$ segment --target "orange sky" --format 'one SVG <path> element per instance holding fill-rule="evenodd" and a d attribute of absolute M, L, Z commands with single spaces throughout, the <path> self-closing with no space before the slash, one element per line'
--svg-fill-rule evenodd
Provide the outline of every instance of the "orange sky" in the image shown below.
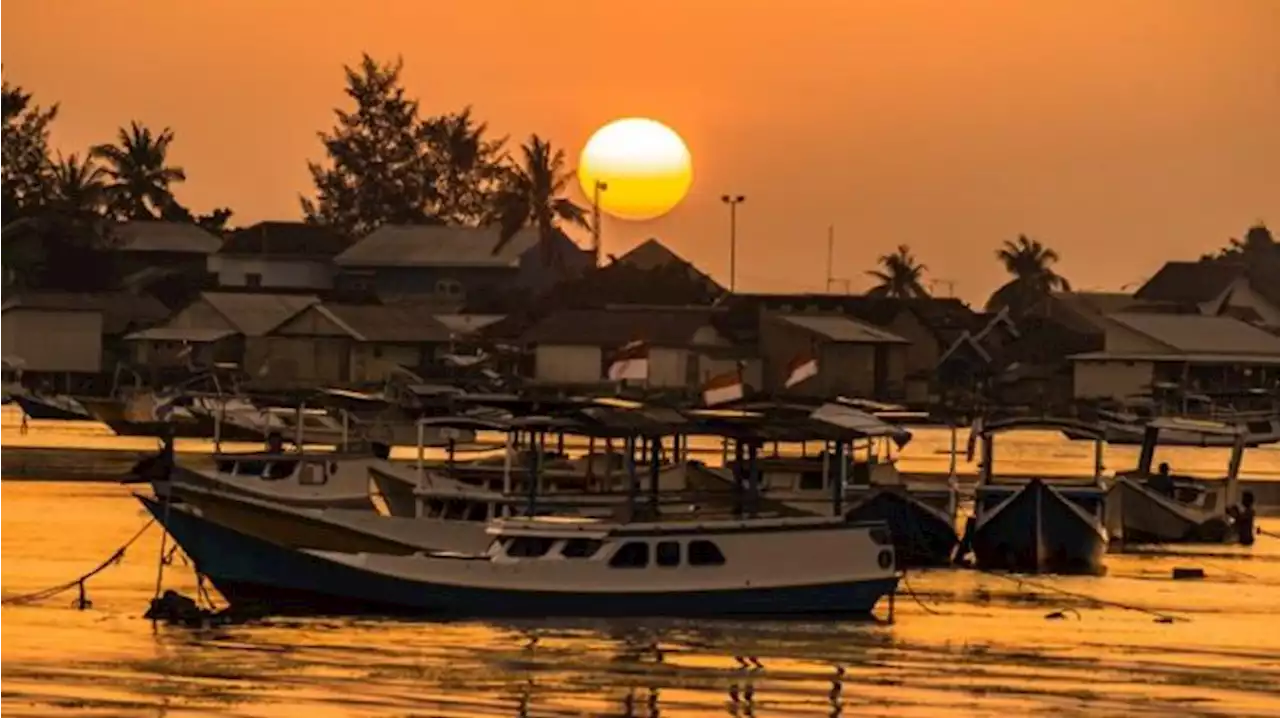
<path fill-rule="evenodd" d="M 315 132 L 331 126 L 331 109 L 343 101 L 341 64 L 356 61 L 361 51 L 406 59 L 406 83 L 428 112 L 452 111 L 468 103 L 497 130 L 520 138 L 535 130 L 576 154 L 594 129 L 617 116 L 646 115 L 667 123 L 686 137 L 695 160 L 694 188 L 682 207 L 656 222 L 606 224 L 605 250 L 617 252 L 654 235 L 721 279 L 727 278 L 727 212 L 717 198 L 727 190 L 748 195 L 739 215 L 739 287 L 755 291 L 822 291 L 825 281 L 827 225 L 836 226 L 835 275 L 864 290 L 875 257 L 907 242 L 938 279 L 955 281 L 958 296 L 982 301 L 1002 276 L 991 254 L 1000 241 L 1024 231 L 1060 250 L 1063 273 L 1082 288 L 1115 288 L 1148 277 L 1165 258 L 1199 256 L 1261 218 L 1280 226 L 1280 0 L 572 0 L 307 2 L 133 0 L 119 4 L 11 0 L 2 25 L 4 77 L 35 92 L 38 102 L 63 104 L 54 139 L 63 150 L 81 150 L 133 119 L 176 129 L 173 157 L 190 178 L 177 194 L 196 210 L 230 204 L 237 223 L 298 217 L 298 194 L 311 191 L 305 161 L 322 156 Z"/>

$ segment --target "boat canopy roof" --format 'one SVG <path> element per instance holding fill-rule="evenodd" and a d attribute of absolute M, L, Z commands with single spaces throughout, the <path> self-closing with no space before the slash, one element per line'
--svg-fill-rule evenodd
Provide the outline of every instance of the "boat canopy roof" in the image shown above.
<path fill-rule="evenodd" d="M 686 535 L 795 530 L 800 529 L 833 528 L 882 527 L 884 522 L 860 522 L 848 521 L 842 517 L 816 516 L 695 521 L 678 520 L 674 521 L 617 523 L 598 519 L 564 516 L 538 516 L 499 519 L 490 523 L 486 531 L 492 536 L 532 536 L 564 538 L 587 538 L 632 537 L 662 535 Z"/>
<path fill-rule="evenodd" d="M 1195 433 L 1206 436 L 1237 436 L 1248 432 L 1246 427 L 1222 422 L 1172 417 L 1162 417 L 1150 421 L 1147 426 L 1157 430 L 1175 430 L 1181 432 Z"/>
<path fill-rule="evenodd" d="M 1076 436 L 1086 436 L 1097 441 L 1105 441 L 1108 436 L 1104 424 L 1066 417 L 1009 417 L 983 421 L 975 428 L 980 436 L 984 437 L 1004 432 L 1022 430 L 1056 430 Z"/>

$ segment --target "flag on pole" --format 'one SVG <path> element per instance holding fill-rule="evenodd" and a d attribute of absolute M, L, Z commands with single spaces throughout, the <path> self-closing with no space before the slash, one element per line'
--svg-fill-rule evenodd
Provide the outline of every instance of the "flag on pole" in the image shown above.
<path fill-rule="evenodd" d="M 649 373 L 649 366 L 648 347 L 645 342 L 637 340 L 626 344 L 613 354 L 607 372 L 608 379 L 612 381 L 639 380 L 647 380 Z"/>
<path fill-rule="evenodd" d="M 786 378 L 784 384 L 786 388 L 791 388 L 817 375 L 819 370 L 816 352 L 809 350 L 799 355 L 788 364 Z"/>
<path fill-rule="evenodd" d="M 703 388 L 704 402 L 708 407 L 740 400 L 744 397 L 744 385 L 740 366 L 730 371 L 710 377 Z"/>

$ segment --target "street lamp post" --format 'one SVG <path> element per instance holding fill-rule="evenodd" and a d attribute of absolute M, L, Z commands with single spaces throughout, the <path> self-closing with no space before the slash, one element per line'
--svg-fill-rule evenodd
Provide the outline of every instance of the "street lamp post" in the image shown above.
<path fill-rule="evenodd" d="M 594 262 L 594 266 L 599 266 L 600 247 L 601 223 L 600 201 L 601 193 L 608 190 L 608 186 L 606 182 L 597 179 L 594 183 L 593 187 L 592 210 L 592 219 L 591 226 L 593 246 L 592 249 Z"/>
<path fill-rule="evenodd" d="M 737 206 L 745 201 L 745 195 L 726 195 L 721 196 L 721 201 L 729 206 L 730 222 L 730 266 L 729 270 L 730 292 L 736 291 L 736 212 Z"/>

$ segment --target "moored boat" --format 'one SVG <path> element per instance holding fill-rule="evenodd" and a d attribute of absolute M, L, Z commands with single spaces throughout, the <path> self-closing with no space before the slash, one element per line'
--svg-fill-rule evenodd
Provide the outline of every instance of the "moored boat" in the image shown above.
<path fill-rule="evenodd" d="M 266 542 L 206 520 L 181 505 L 166 507 L 151 497 L 138 497 L 230 604 L 246 613 L 271 615 L 396 614 L 424 617 L 676 616 L 735 617 L 829 614 L 865 616 L 898 585 L 892 544 L 885 525 L 821 518 L 613 524 L 587 520 L 509 519 L 491 525 L 494 542 L 484 555 L 421 553 L 406 555 L 297 550 Z"/>
<path fill-rule="evenodd" d="M 1103 562 L 1108 540 L 1104 519 L 1106 493 L 1102 483 L 1102 448 L 1106 435 L 1103 427 L 1071 419 L 1015 418 L 981 424 L 974 429 L 983 448 L 975 499 L 975 515 L 962 543 L 972 549 L 978 568 L 1032 573 L 1099 574 L 1106 572 Z M 1041 475 L 1027 476 L 1001 476 L 994 471 L 994 439 L 995 434 L 1019 430 L 1049 429 L 1069 430 L 1078 436 L 1091 436 L 1095 443 L 1093 472 L 1090 478 Z"/>
<path fill-rule="evenodd" d="M 1238 477 L 1249 432 L 1242 426 L 1196 422 L 1194 430 L 1218 441 L 1230 439 L 1234 442 L 1226 474 L 1223 479 L 1206 483 L 1169 474 L 1167 464 L 1162 464 L 1159 471 L 1151 470 L 1155 454 L 1167 431 L 1177 431 L 1183 436 L 1192 430 L 1186 423 L 1168 419 L 1156 419 L 1147 426 L 1138 465 L 1133 471 L 1118 473 L 1107 496 L 1107 522 L 1112 541 L 1123 544 L 1182 543 L 1219 543 L 1235 538 L 1226 512 L 1238 499 Z"/>
<path fill-rule="evenodd" d="M 29 418 L 38 420 L 77 421 L 92 421 L 93 417 L 81 401 L 68 395 L 34 392 L 23 389 L 16 389 L 11 392 L 11 398 Z"/>

